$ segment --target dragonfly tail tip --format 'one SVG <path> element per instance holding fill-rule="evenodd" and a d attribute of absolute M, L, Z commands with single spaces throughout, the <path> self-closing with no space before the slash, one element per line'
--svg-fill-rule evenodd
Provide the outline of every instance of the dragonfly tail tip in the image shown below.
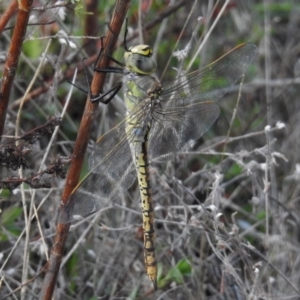
<path fill-rule="evenodd" d="M 155 291 L 157 291 L 157 282 L 156 278 L 154 279 L 152 279 L 153 286 Z"/>

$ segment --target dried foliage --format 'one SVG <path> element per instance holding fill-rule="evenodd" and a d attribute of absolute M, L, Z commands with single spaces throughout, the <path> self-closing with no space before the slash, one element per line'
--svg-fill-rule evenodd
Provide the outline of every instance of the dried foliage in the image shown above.
<path fill-rule="evenodd" d="M 176 75 L 174 68 L 186 70 L 190 64 L 192 70 L 205 66 L 242 42 L 254 42 L 259 48 L 258 58 L 250 67 L 242 83 L 221 100 L 221 117 L 201 139 L 193 143 L 188 151 L 179 153 L 171 162 L 152 161 L 151 180 L 155 204 L 156 253 L 159 265 L 158 291 L 154 291 L 144 269 L 140 203 L 138 187 L 136 183 L 117 201 L 103 207 L 100 212 L 72 225 L 57 278 L 57 282 L 53 281 L 55 299 L 292 299 L 300 299 L 299 247 L 300 239 L 299 155 L 300 127 L 299 74 L 300 6 L 297 1 L 274 2 L 248 1 L 197 1 L 180 1 L 132 1 L 127 15 L 129 20 L 128 45 L 147 44 L 153 46 L 157 60 L 157 72 L 164 88 Z M 1 299 L 48 299 L 41 294 L 46 266 L 54 239 L 58 212 L 62 199 L 66 170 L 73 153 L 73 148 L 87 97 L 80 89 L 74 89 L 69 106 L 69 91 L 73 88 L 67 81 L 73 79 L 74 69 L 79 68 L 75 83 L 87 91 L 87 86 L 82 60 L 84 56 L 89 80 L 93 75 L 92 69 L 102 45 L 101 38 L 107 31 L 107 24 L 112 18 L 115 1 L 90 1 L 93 5 L 84 8 L 67 1 L 34 1 L 27 24 L 25 15 L 20 21 L 16 12 L 16 1 L 0 3 L 0 32 L 1 85 L 2 96 L 8 97 L 8 106 L 0 112 L 6 119 L 0 147 L 1 182 L 0 247 Z M 107 105 L 101 104 L 86 135 L 93 141 L 120 122 L 124 116 L 123 96 L 121 92 Z M 19 31 L 18 41 L 22 47 L 22 55 L 18 57 L 18 49 L 12 48 L 14 29 L 24 25 L 27 32 Z M 107 91 L 121 80 L 119 74 L 108 74 L 103 91 Z M 122 33 L 117 48 L 110 55 L 122 62 Z M 16 72 L 7 77 L 7 61 Z M 81 176 L 88 174 L 84 165 Z M 64 105 L 67 114 L 62 115 Z"/>

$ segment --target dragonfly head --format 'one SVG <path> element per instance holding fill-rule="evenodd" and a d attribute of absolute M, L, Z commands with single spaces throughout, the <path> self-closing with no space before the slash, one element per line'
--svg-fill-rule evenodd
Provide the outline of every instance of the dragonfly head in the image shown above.
<path fill-rule="evenodd" d="M 141 75 L 148 75 L 156 71 L 156 63 L 152 56 L 153 51 L 151 47 L 147 45 L 136 45 L 138 46 L 133 46 L 126 50 L 125 55 L 124 53 L 125 65 L 129 70 L 129 71 L 134 72 Z"/>

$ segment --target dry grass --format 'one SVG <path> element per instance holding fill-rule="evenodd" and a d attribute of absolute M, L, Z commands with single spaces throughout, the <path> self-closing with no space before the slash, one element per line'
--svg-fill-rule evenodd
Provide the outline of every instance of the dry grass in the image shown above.
<path fill-rule="evenodd" d="M 124 193 L 124 197 L 81 222 L 72 226 L 53 299 L 283 299 L 300 299 L 299 251 L 300 231 L 299 172 L 300 126 L 299 75 L 300 6 L 297 1 L 275 2 L 264 10 L 264 4 L 242 1 L 231 2 L 218 19 L 222 6 L 211 1 L 188 2 L 185 6 L 163 18 L 149 31 L 146 26 L 159 16 L 166 4 L 154 3 L 152 7 L 141 7 L 143 13 L 139 24 L 137 4 L 134 0 L 129 12 L 129 45 L 140 44 L 142 35 L 146 44 L 153 45 L 157 55 L 159 76 L 167 66 L 162 84 L 168 83 L 175 74 L 173 67 L 179 67 L 178 61 L 171 56 L 173 51 L 181 50 L 191 41 L 192 46 L 184 66 L 188 65 L 200 46 L 201 51 L 193 63 L 194 67 L 205 66 L 242 42 L 254 42 L 259 48 L 258 57 L 250 67 L 239 93 L 239 86 L 221 101 L 221 116 L 208 132 L 194 144 L 191 151 L 179 153 L 174 160 L 164 163 L 152 162 L 151 175 L 155 205 L 156 252 L 159 265 L 158 291 L 154 291 L 145 273 L 143 261 L 142 223 L 137 184 Z M 56 20 L 52 25 L 28 26 L 26 38 L 11 94 L 9 107 L 7 112 L 4 135 L 21 135 L 45 123 L 50 115 L 60 115 L 65 104 L 66 114 L 48 152 L 51 135 L 44 133 L 40 139 L 31 144 L 27 141 L 19 142 L 29 149 L 23 153 L 28 167 L 21 172 L 1 167 L 1 180 L 13 176 L 32 177 L 48 167 L 55 156 L 72 156 L 72 147 L 83 110 L 85 94 L 75 89 L 67 107 L 67 96 L 71 87 L 65 80 L 72 75 L 74 68 L 82 66 L 81 57 L 97 56 L 100 45 L 99 39 L 82 38 L 86 36 L 100 37 L 105 31 L 105 21 L 110 19 L 112 7 L 108 1 L 99 6 L 95 28 L 86 15 L 76 16 L 70 7 L 67 11 L 67 18 L 63 21 L 50 9 L 34 12 L 37 22 Z M 2 213 L 0 217 L 1 298 L 12 292 L 6 299 L 38 299 L 43 281 L 43 274 L 29 283 L 26 289 L 13 291 L 41 272 L 47 260 L 52 243 L 64 180 L 53 174 L 44 174 L 38 178 L 50 184 L 51 188 L 32 189 L 27 185 L 18 186 L 12 194 L 3 188 L 0 202 Z M 121 92 L 108 106 L 101 104 L 90 139 L 94 140 L 119 122 L 124 114 Z M 6 55 L 9 47 L 11 31 L 4 31 L 0 38 L 1 55 Z M 77 44 L 76 50 L 61 43 L 56 36 L 58 30 L 64 30 L 69 40 Z M 36 73 L 37 78 L 23 107 L 18 104 Z M 46 62 L 38 68 L 44 50 L 50 38 L 54 38 L 46 54 Z M 106 90 L 119 80 L 118 76 L 110 75 L 107 79 Z M 83 72 L 79 72 L 75 82 L 86 88 Z M 119 47 L 113 56 L 122 61 L 123 48 Z M 196 31 L 199 16 L 203 17 L 201 25 Z M 235 108 L 237 112 L 235 120 L 231 120 Z M 16 20 L 12 17 L 9 26 L 13 26 Z M 47 82 L 51 88 L 43 88 Z M 10 140 L 2 138 L 2 144 Z M 146 30 L 138 31 L 144 25 Z"/>

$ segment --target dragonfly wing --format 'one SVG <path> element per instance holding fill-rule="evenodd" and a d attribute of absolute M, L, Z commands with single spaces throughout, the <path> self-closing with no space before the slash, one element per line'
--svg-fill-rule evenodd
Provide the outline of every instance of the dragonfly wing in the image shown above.
<path fill-rule="evenodd" d="M 183 74 L 176 79 L 173 84 L 166 88 L 162 94 L 165 102 L 173 101 L 171 96 L 173 95 L 175 100 L 178 101 L 181 97 L 183 102 L 186 102 L 190 93 L 195 94 L 196 92 L 200 95 L 197 97 L 192 97 L 191 101 L 196 102 L 203 100 L 211 99 L 215 101 L 219 100 L 241 77 L 245 72 L 250 63 L 253 61 L 257 54 L 257 49 L 256 45 L 249 43 L 238 46 L 224 55 L 220 58 L 202 69 L 190 73 L 186 75 Z"/>
<path fill-rule="evenodd" d="M 157 120 L 152 128 L 149 140 L 149 147 L 150 159 L 158 158 L 163 160 L 170 159 L 170 155 L 184 149 L 184 147 L 189 141 L 194 140 L 200 137 L 208 130 L 218 117 L 220 112 L 218 105 L 213 101 L 204 101 L 204 102 L 178 107 L 176 113 L 168 112 L 162 120 L 158 117 L 154 118 Z"/>
<path fill-rule="evenodd" d="M 69 222 L 77 216 L 85 216 L 95 212 L 107 206 L 111 203 L 133 184 L 136 176 L 129 145 L 125 134 L 126 120 L 125 120 L 101 137 L 97 142 L 95 149 L 90 157 L 90 171 L 72 192 L 66 208 L 61 214 L 60 221 L 65 222 Z"/>
<path fill-rule="evenodd" d="M 181 151 L 190 140 L 195 140 L 201 137 L 210 127 L 215 121 L 219 115 L 219 110 L 217 102 L 224 94 L 231 90 L 233 86 L 242 76 L 245 72 L 248 66 L 257 54 L 257 49 L 255 45 L 251 44 L 244 44 L 235 48 L 213 63 L 202 69 L 185 75 L 179 76 L 170 87 L 164 89 L 160 97 L 160 104 L 153 113 L 153 118 L 155 123 L 151 132 L 149 142 L 150 155 L 152 159 L 159 157 L 167 159 L 174 152 Z"/>

